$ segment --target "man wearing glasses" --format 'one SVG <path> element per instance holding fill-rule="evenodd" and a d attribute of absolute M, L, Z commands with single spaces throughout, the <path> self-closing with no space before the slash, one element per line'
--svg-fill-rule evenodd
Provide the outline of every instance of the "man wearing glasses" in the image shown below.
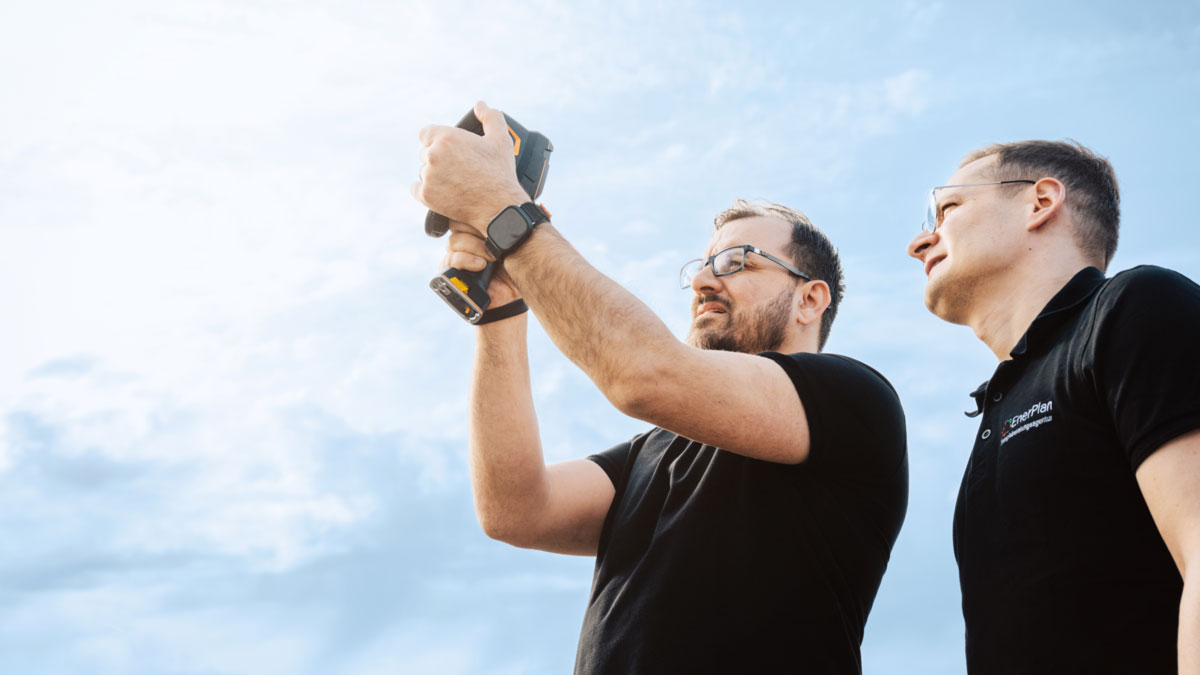
<path fill-rule="evenodd" d="M 471 466 L 477 514 L 488 535 L 518 546 L 598 557 L 577 655 L 576 673 L 861 672 L 859 649 L 866 619 L 906 511 L 907 477 L 904 418 L 896 394 L 880 374 L 851 359 L 821 353 L 842 291 L 840 262 L 830 242 L 799 211 L 740 202 L 717 218 L 717 229 L 704 257 L 684 267 L 681 280 L 692 292 L 693 320 L 686 343 L 679 341 L 643 303 L 589 265 L 547 221 L 537 225 L 518 249 L 509 252 L 489 291 L 494 306 L 509 306 L 523 296 L 557 346 L 587 373 L 617 409 L 657 426 L 596 456 L 546 466 L 540 449 L 525 350 L 526 322 L 519 314 L 478 328 L 471 408 Z M 481 237 L 498 211 L 527 200 L 514 178 L 512 150 L 500 112 L 476 105 L 485 137 L 450 127 L 428 127 L 421 132 L 423 169 L 412 193 L 425 205 L 455 220 L 446 263 L 459 268 L 480 269 L 489 255 Z"/>
<path fill-rule="evenodd" d="M 987 147 L 967 155 L 946 185 L 933 189 L 924 231 L 908 246 L 926 273 L 925 305 L 940 318 L 971 327 L 1001 362 L 991 378 L 972 393 L 980 425 L 959 494 L 954 520 L 954 544 L 963 596 L 968 670 L 973 673 L 1200 673 L 1200 332 L 1200 287 L 1179 273 L 1144 265 L 1105 279 L 1104 272 L 1116 249 L 1119 214 L 1118 185 L 1110 163 L 1078 144 L 1028 141 Z"/>

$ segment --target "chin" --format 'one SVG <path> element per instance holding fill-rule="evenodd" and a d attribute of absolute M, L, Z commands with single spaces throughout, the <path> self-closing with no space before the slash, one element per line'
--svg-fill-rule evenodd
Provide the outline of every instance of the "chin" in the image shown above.
<path fill-rule="evenodd" d="M 713 331 L 707 327 L 698 326 L 694 321 L 689 330 L 685 339 L 685 343 L 693 347 L 704 349 L 706 344 L 711 341 Z"/>
<path fill-rule="evenodd" d="M 945 302 L 948 289 L 955 288 L 953 279 L 947 280 L 948 270 L 940 269 L 945 263 L 944 261 L 933 268 L 924 288 L 924 298 L 926 307 L 934 314 L 939 314 L 937 308 Z"/>
<path fill-rule="evenodd" d="M 963 309 L 966 304 L 966 298 L 947 292 L 939 292 L 938 288 L 931 284 L 926 288 L 925 299 L 925 306 L 932 314 L 949 323 L 958 324 L 965 324 L 965 313 Z"/>
<path fill-rule="evenodd" d="M 730 350 L 729 346 L 734 342 L 734 336 L 727 330 L 714 326 L 701 327 L 694 324 L 685 340 L 688 345 L 702 350 L 721 350 L 726 351 Z"/>
<path fill-rule="evenodd" d="M 924 294 L 924 306 L 932 313 L 937 314 L 936 308 L 937 300 L 934 290 L 927 284 Z"/>

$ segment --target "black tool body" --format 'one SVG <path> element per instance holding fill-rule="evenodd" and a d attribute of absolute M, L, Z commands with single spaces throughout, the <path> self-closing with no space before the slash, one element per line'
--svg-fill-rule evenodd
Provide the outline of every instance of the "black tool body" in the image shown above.
<path fill-rule="evenodd" d="M 448 267 L 430 281 L 430 287 L 452 307 L 457 314 L 473 324 L 477 322 L 490 304 L 490 297 L 487 290 L 497 262 L 490 262 L 480 273 Z M 513 141 L 517 177 L 520 184 L 533 201 L 542 193 L 548 169 L 548 160 L 553 147 L 548 138 L 537 132 L 531 132 L 505 114 L 508 132 Z M 442 215 L 429 210 L 425 222 L 425 231 L 430 237 L 441 237 L 449 230 L 449 220 Z M 471 110 L 455 125 L 479 135 L 484 133 L 483 126 Z"/>

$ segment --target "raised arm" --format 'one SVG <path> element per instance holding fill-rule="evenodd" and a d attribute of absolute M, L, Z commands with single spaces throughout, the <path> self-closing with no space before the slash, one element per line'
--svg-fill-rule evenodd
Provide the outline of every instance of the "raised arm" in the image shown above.
<path fill-rule="evenodd" d="M 810 444 L 805 410 L 788 375 L 773 361 L 747 354 L 696 349 L 680 342 L 642 302 L 591 266 L 549 223 L 539 226 L 527 242 L 507 259 L 504 265 L 556 345 L 589 376 L 616 407 L 626 413 L 686 437 L 752 457 L 783 463 L 798 463 L 806 458 Z M 453 127 L 428 127 L 422 131 L 422 179 L 413 186 L 413 195 L 428 206 L 469 224 L 477 233 L 484 233 L 492 217 L 505 207 L 528 199 L 515 181 L 511 148 L 501 112 L 477 104 L 476 113 L 486 127 L 483 138 Z"/>
<path fill-rule="evenodd" d="M 521 547 L 579 555 L 595 555 L 602 525 L 614 495 L 614 487 L 605 472 L 590 460 L 581 459 L 545 466 L 532 396 L 526 344 L 527 318 L 522 315 L 476 327 L 476 346 L 470 398 L 469 432 L 471 477 L 477 517 L 485 532 L 491 537 Z M 482 268 L 482 259 L 460 251 L 464 249 L 485 255 L 481 241 L 457 227 L 450 240 L 451 254 L 450 263 L 463 268 Z M 517 298 L 516 291 L 501 272 L 488 289 L 498 306 Z"/>
<path fill-rule="evenodd" d="M 793 384 L 780 365 L 761 357 L 739 353 L 698 349 L 680 342 L 644 303 L 593 267 L 547 223 L 505 264 L 546 330 L 560 350 L 586 373 L 620 411 L 692 439 L 755 458 L 784 463 L 797 463 L 806 458 L 809 444 L 806 414 Z"/>

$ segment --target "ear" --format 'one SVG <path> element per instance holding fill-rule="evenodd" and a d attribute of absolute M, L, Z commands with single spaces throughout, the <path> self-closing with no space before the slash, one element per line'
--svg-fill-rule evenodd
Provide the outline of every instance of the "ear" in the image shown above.
<path fill-rule="evenodd" d="M 828 284 L 822 280 L 815 280 L 803 283 L 798 286 L 795 298 L 797 312 L 796 321 L 803 325 L 817 324 L 831 301 L 831 294 Z"/>
<path fill-rule="evenodd" d="M 1031 232 L 1040 228 L 1047 223 L 1057 214 L 1065 209 L 1066 186 L 1056 178 L 1046 177 L 1037 181 L 1034 186 L 1034 200 L 1029 220 L 1026 226 L 1027 231 Z"/>

